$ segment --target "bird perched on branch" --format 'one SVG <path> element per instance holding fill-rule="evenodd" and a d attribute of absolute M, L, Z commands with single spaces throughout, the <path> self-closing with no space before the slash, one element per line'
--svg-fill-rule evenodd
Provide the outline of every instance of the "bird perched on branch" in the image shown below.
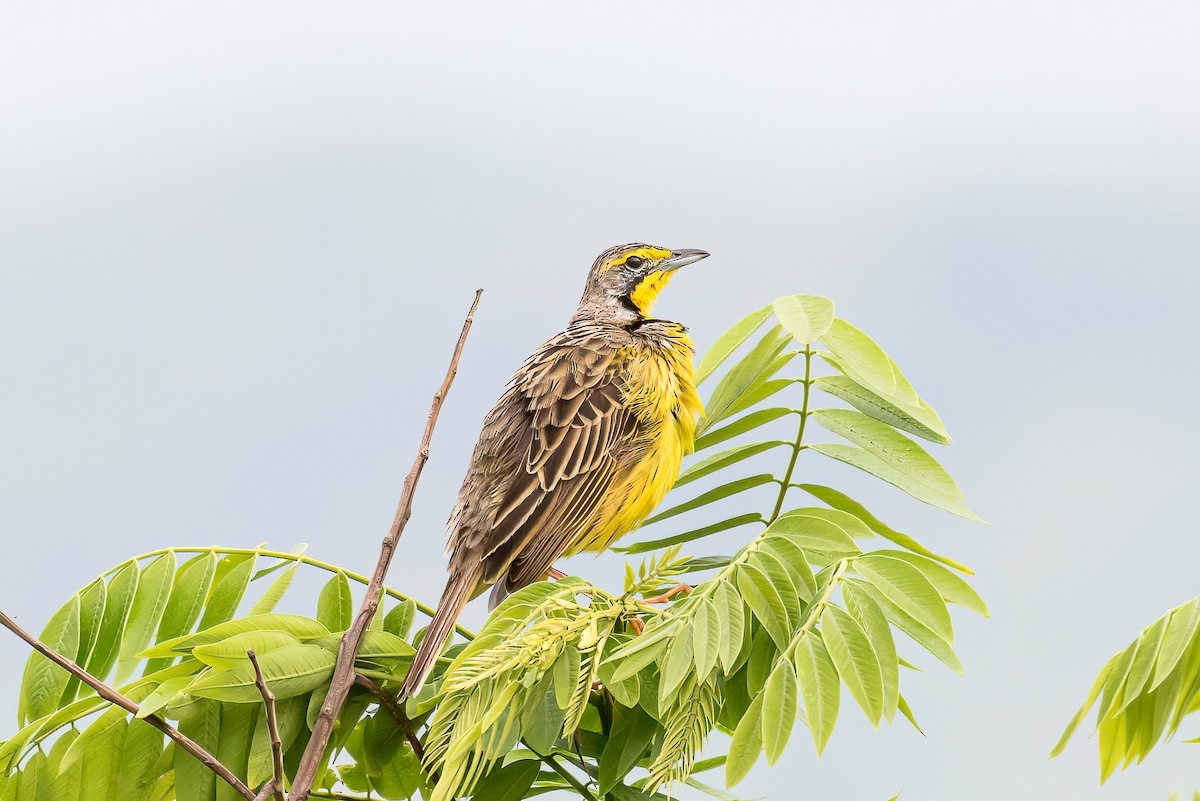
<path fill-rule="evenodd" d="M 692 451 L 696 417 L 703 409 L 693 381 L 693 347 L 684 325 L 651 317 L 652 304 L 677 269 L 709 256 L 702 250 L 672 250 L 640 243 L 611 247 L 594 261 L 580 302 L 566 329 L 540 347 L 518 370 L 495 407 L 487 414 L 451 518 L 449 578 L 435 615 L 417 651 L 400 694 L 402 699 L 416 694 L 426 680 L 465 603 L 491 586 L 493 608 L 509 593 L 545 577 L 557 559 L 585 551 L 600 552 L 643 521 L 673 485 L 683 457 Z"/>

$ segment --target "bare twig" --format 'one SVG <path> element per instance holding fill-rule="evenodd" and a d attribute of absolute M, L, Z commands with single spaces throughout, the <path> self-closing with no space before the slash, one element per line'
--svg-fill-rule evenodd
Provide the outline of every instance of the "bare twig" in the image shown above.
<path fill-rule="evenodd" d="M 649 598 L 642 599 L 641 603 L 650 605 L 661 604 L 666 602 L 679 593 L 687 594 L 693 591 L 693 587 L 684 583 L 680 583 L 660 595 Z"/>
<path fill-rule="evenodd" d="M 483 290 L 478 290 L 465 320 L 446 375 L 433 400 L 423 433 L 418 453 L 405 482 L 392 526 L 382 542 L 379 559 L 353 624 L 342 637 L 330 687 L 313 728 L 313 732 L 298 766 L 291 793 L 291 801 L 308 801 L 323 755 L 331 737 L 333 726 L 354 681 L 354 662 L 368 626 L 377 610 L 382 586 L 398 540 L 410 516 L 415 489 L 428 458 L 431 438 L 444 400 L 452 383 Z"/>
<path fill-rule="evenodd" d="M 268 686 L 254 650 L 249 648 L 247 655 L 255 671 L 255 683 L 264 701 L 266 724 L 270 740 L 273 758 L 273 779 L 269 784 L 273 784 L 275 801 L 287 801 L 285 793 L 286 781 L 285 777 L 283 747 L 278 725 L 275 695 Z"/>
<path fill-rule="evenodd" d="M 275 793 L 276 784 L 274 778 L 266 782 L 253 801 L 265 801 Z"/>
<path fill-rule="evenodd" d="M 94 677 L 73 661 L 58 653 L 28 633 L 6 614 L 0 610 L 0 624 L 7 628 L 44 656 L 70 673 L 95 691 L 98 696 L 136 716 L 139 711 L 139 705 Z M 141 719 L 175 741 L 179 747 L 196 758 L 207 768 L 231 786 L 247 799 L 254 801 L 256 794 L 214 756 L 197 743 L 160 717 L 152 714 Z"/>
<path fill-rule="evenodd" d="M 369 691 L 377 700 L 391 715 L 403 732 L 407 741 L 420 761 L 424 764 L 424 749 L 401 705 L 398 703 L 395 695 L 385 690 L 377 683 L 368 677 L 358 674 L 354 678 L 355 683 Z M 430 777 L 436 782 L 436 775 Z"/>

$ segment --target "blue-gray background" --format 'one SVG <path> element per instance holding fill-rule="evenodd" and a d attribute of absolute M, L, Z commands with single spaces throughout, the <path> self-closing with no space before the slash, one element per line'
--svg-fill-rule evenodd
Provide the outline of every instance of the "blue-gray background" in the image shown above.
<path fill-rule="evenodd" d="M 567 319 L 595 253 L 628 239 L 711 250 L 713 257 L 673 282 L 657 310 L 690 325 L 701 348 L 740 315 L 782 293 L 822 292 L 884 344 L 944 416 L 956 440 L 942 457 L 992 527 L 970 526 L 812 456 L 801 461 L 802 477 L 852 487 L 884 519 L 974 566 L 993 619 L 957 618 L 965 678 L 935 666 L 904 681 L 927 738 L 901 724 L 874 734 L 848 702 L 828 753 L 818 761 L 802 729 L 774 770 L 761 767 L 737 790 L 741 797 L 905 799 L 1151 799 L 1200 782 L 1191 746 L 1171 745 L 1099 789 L 1093 743 L 1081 741 L 1052 763 L 1045 756 L 1102 662 L 1160 613 L 1200 591 L 1194 501 L 1199 480 L 1194 329 L 1200 248 L 1199 14 L 1191 3 L 528 3 L 219 3 L 80 6 L 4 3 L 0 34 L 0 532 L 0 606 L 36 629 L 68 594 L 118 559 L 168 544 L 310 544 L 311 554 L 367 570 L 389 521 L 429 403 L 474 287 L 487 289 L 396 564 L 392 583 L 431 602 L 442 585 L 444 523 L 482 416 L 519 360 Z M 11 729 L 24 645 L 0 638 L 0 714 Z M 592 578 L 616 577 L 618 558 L 566 563 Z"/>

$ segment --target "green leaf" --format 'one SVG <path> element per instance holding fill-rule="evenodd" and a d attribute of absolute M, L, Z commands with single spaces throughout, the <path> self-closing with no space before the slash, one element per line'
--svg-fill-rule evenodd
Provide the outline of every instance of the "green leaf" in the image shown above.
<path fill-rule="evenodd" d="M 805 716 L 812 734 L 818 755 L 823 751 L 836 724 L 840 699 L 840 683 L 837 671 L 821 638 L 816 633 L 808 632 L 799 636 L 791 655 L 796 669 L 798 681 L 805 703 Z"/>
<path fill-rule="evenodd" d="M 779 648 L 785 648 L 790 640 L 790 628 L 786 608 L 778 592 L 763 571 L 749 564 L 745 564 L 738 567 L 736 574 L 736 582 L 739 590 L 746 603 Z"/>
<path fill-rule="evenodd" d="M 121 751 L 114 784 L 107 801 L 140 801 L 146 798 L 151 786 L 159 777 L 159 771 L 155 769 L 163 753 L 164 741 L 163 734 L 149 724 L 135 720 L 130 722 Z"/>
<path fill-rule="evenodd" d="M 292 566 L 280 574 L 272 583 L 267 590 L 251 608 L 249 616 L 265 615 L 271 613 L 288 589 L 301 563 L 296 561 Z"/>
<path fill-rule="evenodd" d="M 284 699 L 312 691 L 326 682 L 331 675 L 337 656 L 321 646 L 305 644 L 282 648 L 266 653 L 258 660 L 264 676 L 277 698 Z M 255 673 L 248 659 L 244 664 L 225 670 L 208 670 L 200 676 L 184 691 L 191 696 L 232 703 L 251 703 L 262 701 L 255 686 Z"/>
<path fill-rule="evenodd" d="M 883 685 L 880 665 L 864 630 L 854 618 L 837 606 L 830 605 L 825 607 L 821 617 L 821 634 L 830 656 L 841 678 L 872 724 L 877 727 L 883 713 Z"/>
<path fill-rule="evenodd" d="M 896 398 L 886 399 L 844 375 L 819 377 L 814 383 L 814 387 L 835 396 L 848 403 L 859 411 L 881 422 L 933 442 L 944 445 L 949 444 L 950 440 L 942 422 L 936 412 L 926 404 L 908 404 Z"/>
<path fill-rule="evenodd" d="M 654 737 L 661 729 L 655 720 L 639 708 L 629 709 L 616 705 L 613 709 L 613 721 L 611 729 L 599 761 L 599 793 L 603 796 L 624 779 L 629 772 L 647 752 Z"/>
<path fill-rule="evenodd" d="M 790 361 L 794 354 L 783 352 L 790 341 L 780 325 L 771 330 L 722 378 L 705 403 L 705 416 L 698 426 L 697 432 L 702 433 L 714 424 L 731 415 L 736 401 L 771 377 Z"/>
<path fill-rule="evenodd" d="M 869 553 L 853 562 L 853 569 L 870 582 L 894 604 L 909 614 L 948 643 L 953 643 L 953 630 L 948 610 L 942 596 L 922 571 L 907 562 L 877 553 Z"/>
<path fill-rule="evenodd" d="M 985 617 L 990 616 L 986 604 L 974 589 L 960 577 L 943 566 L 926 557 L 902 551 L 892 550 L 873 551 L 874 555 L 884 556 L 905 562 L 917 568 L 933 585 L 945 600 L 971 610 Z"/>
<path fill-rule="evenodd" d="M 798 588 L 792 578 L 794 574 L 775 551 L 768 547 L 759 546 L 750 556 L 745 564 L 754 566 L 763 572 L 777 592 L 785 610 L 789 630 L 798 625 L 802 617 L 799 598 L 807 588 Z"/>
<path fill-rule="evenodd" d="M 300 645 L 301 641 L 293 635 L 280 631 L 265 630 L 239 633 L 214 643 L 197 646 L 192 650 L 192 656 L 207 666 L 222 670 L 234 668 L 248 661 L 247 651 L 252 650 L 260 657 L 268 652 L 285 647 Z"/>
<path fill-rule="evenodd" d="M 648 665 L 658 660 L 670 641 L 666 636 L 656 639 L 652 639 L 641 642 L 650 635 L 648 633 L 636 638 L 616 653 L 610 660 L 616 664 L 613 674 L 614 681 L 623 681 L 635 675 Z M 660 631 L 666 632 L 669 628 L 663 627 Z"/>
<path fill-rule="evenodd" d="M 762 710 L 764 702 L 764 694 L 759 694 L 754 699 L 734 731 L 725 764 L 725 782 L 727 787 L 732 787 L 742 780 L 750 771 L 762 750 L 763 745 L 762 732 Z"/>
<path fill-rule="evenodd" d="M 411 631 L 416 612 L 416 603 L 411 599 L 405 598 L 402 602 L 388 611 L 384 618 L 383 629 L 402 638 L 407 638 Z"/>
<path fill-rule="evenodd" d="M 551 749 L 558 738 L 566 718 L 566 710 L 558 706 L 552 674 L 546 674 L 528 695 L 521 717 L 521 730 L 525 741 L 531 749 L 538 753 L 545 753 Z"/>
<path fill-rule="evenodd" d="M 858 383 L 886 397 L 900 397 L 911 402 L 919 400 L 911 390 L 911 385 L 901 376 L 893 361 L 868 335 L 844 320 L 836 319 L 820 337 L 833 354 L 832 363 Z"/>
<path fill-rule="evenodd" d="M 1113 656 L 1105 666 L 1095 680 L 1084 702 L 1069 722 L 1050 754 L 1051 759 L 1060 754 L 1065 748 L 1078 726 L 1094 705 L 1114 667 L 1123 654 L 1118 654 Z"/>
<path fill-rule="evenodd" d="M 178 695 L 193 679 L 193 675 L 184 675 L 167 678 L 160 683 L 140 702 L 136 718 L 141 719 L 158 712 L 176 699 Z"/>
<path fill-rule="evenodd" d="M 782 535 L 763 536 L 759 541 L 758 551 L 769 553 L 787 567 L 794 588 L 797 592 L 800 599 L 807 603 L 812 601 L 816 593 L 816 582 L 809 563 L 808 554 L 789 537 Z"/>
<path fill-rule="evenodd" d="M 1152 691 L 1158 688 L 1172 673 L 1194 636 L 1200 623 L 1200 597 L 1172 610 L 1167 624 L 1150 688 Z"/>
<path fill-rule="evenodd" d="M 914 479 L 907 473 L 867 450 L 850 445 L 831 443 L 814 443 L 805 447 L 824 455 L 855 467 L 893 485 L 918 500 L 974 522 L 984 522 L 959 499 L 933 490 L 927 485 Z"/>
<path fill-rule="evenodd" d="M 752 523 L 760 523 L 765 522 L 761 515 L 757 513 L 748 513 L 713 524 L 655 540 L 642 541 L 626 547 L 616 547 L 611 550 L 631 554 L 643 553 L 674 545 L 699 539 L 718 533 Z"/>
<path fill-rule="evenodd" d="M 213 582 L 198 629 L 202 630 L 227 621 L 234 616 L 243 598 L 254 571 L 257 554 L 228 554 L 217 565 Z"/>
<path fill-rule="evenodd" d="M 162 641 L 180 636 L 191 630 L 198 620 L 213 579 L 217 560 L 216 553 L 209 551 L 193 558 L 179 568 L 158 629 L 157 640 Z M 170 663 L 170 658 L 148 660 L 145 669 L 145 675 L 161 669 Z"/>
<path fill-rule="evenodd" d="M 236 775 L 243 778 L 246 774 L 253 733 L 256 722 L 263 713 L 261 707 L 248 705 L 224 705 L 221 710 L 221 732 L 214 755 Z M 244 797 L 222 780 L 215 783 L 215 801 L 240 801 Z"/>
<path fill-rule="evenodd" d="M 347 630 L 350 626 L 354 616 L 353 601 L 348 579 L 344 572 L 338 571 L 322 589 L 319 596 L 316 619 L 333 633 Z"/>
<path fill-rule="evenodd" d="M 774 477 L 768 474 L 761 474 L 729 482 L 706 492 L 690 500 L 672 507 L 649 518 L 644 525 L 650 525 L 683 513 L 732 496 L 739 493 L 770 483 L 776 483 Z"/>
<path fill-rule="evenodd" d="M 405 769 L 406 763 L 415 762 L 416 758 L 407 742 L 403 731 L 395 720 L 384 709 L 379 709 L 375 714 L 367 719 L 363 731 L 361 767 L 363 766 L 371 784 L 384 799 L 408 799 L 420 789 L 420 765 L 416 765 L 417 770 L 415 776 L 411 769 Z"/>
<path fill-rule="evenodd" d="M 273 775 L 273 760 L 271 750 L 270 736 L 263 716 L 256 724 L 248 760 L 247 775 L 247 783 L 254 787 L 259 787 Z M 311 696 L 300 695 L 294 698 L 277 701 L 277 717 L 281 742 L 286 753 L 304 729 L 307 709 Z"/>
<path fill-rule="evenodd" d="M 694 451 L 699 452 L 712 446 L 741 435 L 779 419 L 790 414 L 797 414 L 796 410 L 780 407 L 765 408 L 738 418 L 718 429 L 709 431 L 695 440 Z"/>
<path fill-rule="evenodd" d="M 705 680 L 716 665 L 721 647 L 722 634 L 719 623 L 719 617 L 712 600 L 704 600 L 697 609 L 693 621 L 693 633 L 692 640 L 697 677 L 699 681 Z"/>
<path fill-rule="evenodd" d="M 909 438 L 893 428 L 855 410 L 845 409 L 821 409 L 812 413 L 812 419 L 826 429 L 864 448 L 894 468 L 904 473 L 913 481 L 925 486 L 931 492 L 962 500 L 964 496 L 950 476 L 926 450 Z"/>
<path fill-rule="evenodd" d="M 297 615 L 285 614 L 263 614 L 234 619 L 199 632 L 163 641 L 141 654 L 143 658 L 161 657 L 187 652 L 195 647 L 216 643 L 238 634 L 255 631 L 281 631 L 302 640 L 309 640 L 329 634 L 325 627 L 313 619 Z"/>
<path fill-rule="evenodd" d="M 408 658 L 414 654 L 415 648 L 405 640 L 385 630 L 366 629 L 356 659 L 364 661 L 384 661 Z M 335 654 L 339 651 L 343 636 L 341 632 L 312 639 L 309 643 L 323 647 Z"/>
<path fill-rule="evenodd" d="M 803 549 L 838 555 L 856 554 L 861 551 L 854 540 L 855 536 L 871 536 L 870 532 L 860 520 L 852 515 L 835 510 L 812 507 L 790 511 L 777 518 L 764 533 L 772 535 L 785 535 Z"/>
<path fill-rule="evenodd" d="M 833 508 L 855 515 L 867 525 L 874 533 L 899 545 L 904 548 L 932 559 L 969 575 L 973 575 L 973 571 L 960 563 L 934 553 L 907 535 L 894 530 L 875 517 L 862 505 L 840 492 L 825 486 L 813 484 L 798 484 L 797 487 L 807 492 Z"/>
<path fill-rule="evenodd" d="M 688 626 L 681 629 L 680 633 L 668 645 L 665 657 L 660 664 L 661 677 L 659 687 L 660 703 L 669 700 L 680 689 L 688 675 L 694 670 L 693 628 Z"/>
<path fill-rule="evenodd" d="M 883 716 L 888 722 L 892 722 L 898 703 L 899 681 L 899 662 L 890 625 L 884 612 L 871 596 L 850 584 L 843 584 L 842 589 L 843 597 L 849 611 L 862 627 L 866 634 L 879 665 L 883 684 Z"/>
<path fill-rule="evenodd" d="M 898 709 L 918 733 L 923 735 L 924 733 L 917 721 L 909 705 L 902 695 L 898 698 Z"/>
<path fill-rule="evenodd" d="M 1160 651 L 1167 623 L 1167 617 L 1161 617 L 1146 629 L 1138 639 L 1136 652 L 1129 671 L 1123 693 L 1123 701 L 1118 709 L 1125 709 L 1136 699 L 1151 676 Z"/>
<path fill-rule="evenodd" d="M 75 662 L 85 664 L 89 659 L 102 623 L 107 597 L 107 588 L 103 579 L 97 579 L 78 593 L 80 609 L 80 631 Z M 59 708 L 74 701 L 81 683 L 77 678 L 71 677 L 58 704 Z"/>
<path fill-rule="evenodd" d="M 477 790 L 471 797 L 472 801 L 520 801 L 525 798 L 540 770 L 537 761 L 519 761 L 499 768 L 488 774 L 485 781 L 481 782 Z"/>
<path fill-rule="evenodd" d="M 768 765 L 773 765 L 782 754 L 791 733 L 796 715 L 799 692 L 796 673 L 791 663 L 786 659 L 780 659 L 767 681 L 763 694 L 761 735 Z"/>
<path fill-rule="evenodd" d="M 97 632 L 93 648 L 85 666 L 87 672 L 103 680 L 112 669 L 117 659 L 119 648 L 139 582 L 139 569 L 136 562 L 130 561 L 121 566 L 115 573 L 109 583 L 103 619 Z"/>
<path fill-rule="evenodd" d="M 214 801 L 216 794 L 216 777 L 209 769 L 184 750 L 174 748 L 174 767 L 175 785 L 178 801 Z M 182 710 L 178 725 L 180 731 L 195 741 L 211 753 L 217 751 L 221 732 L 221 706 L 214 702 L 203 701 L 185 706 Z"/>
<path fill-rule="evenodd" d="M 47 760 L 51 779 L 49 798 L 55 801 L 74 801 L 79 798 L 83 801 L 90 801 L 90 799 L 81 799 L 82 764 L 77 762 L 69 768 L 58 771 L 57 768 L 62 765 L 65 754 L 79 734 L 75 729 L 69 729 L 54 744 L 49 753 Z M 190 801 L 185 798 L 180 801 Z"/>
<path fill-rule="evenodd" d="M 117 764 L 128 726 L 125 711 L 114 707 L 102 714 L 76 739 L 63 757 L 59 770 L 64 770 L 78 763 L 81 767 L 81 786 L 87 788 L 90 797 L 107 799 L 111 791 L 114 777 L 113 770 Z"/>
<path fill-rule="evenodd" d="M 745 615 L 741 598 L 727 582 L 721 582 L 714 591 L 715 609 L 718 621 L 724 626 L 723 635 L 720 639 L 719 657 L 727 675 L 731 674 L 738 660 L 745 635 Z"/>
<path fill-rule="evenodd" d="M 780 378 L 760 381 L 753 384 L 744 392 L 731 402 L 720 412 L 720 416 L 706 417 L 703 423 L 698 429 L 708 430 L 713 424 L 734 416 L 750 408 L 758 405 L 768 398 L 797 383 L 797 379 L 787 378 Z M 790 353 L 786 353 L 777 357 L 776 363 L 771 364 L 764 370 L 764 374 L 774 374 L 794 356 Z"/>
<path fill-rule="evenodd" d="M 827 298 L 816 295 L 793 295 L 777 298 L 773 305 L 775 314 L 782 324 L 799 343 L 809 345 L 828 331 L 834 320 L 834 303 Z"/>
<path fill-rule="evenodd" d="M 24 672 L 19 696 L 18 725 L 22 726 L 31 721 L 49 714 L 56 710 L 71 677 L 69 673 L 39 653 L 34 652 L 29 656 Z M 77 657 L 80 634 L 80 600 L 77 594 L 53 615 L 39 637 L 40 641 L 61 655 L 73 660 Z"/>
<path fill-rule="evenodd" d="M 116 681 L 122 683 L 133 674 L 138 660 L 137 656 L 149 643 L 162 618 L 171 589 L 175 571 L 175 557 L 171 551 L 156 558 L 142 571 L 129 615 L 124 637 L 121 641 Z"/>
<path fill-rule="evenodd" d="M 773 440 L 768 442 L 744 444 L 725 450 L 701 460 L 682 471 L 676 480 L 674 488 L 683 486 L 690 482 L 777 447 L 791 444 L 781 440 Z"/>
<path fill-rule="evenodd" d="M 695 383 L 699 385 L 765 322 L 772 314 L 772 306 L 766 306 L 745 317 L 717 338 L 706 352 L 696 368 Z"/>
<path fill-rule="evenodd" d="M 964 671 L 961 662 L 949 644 L 942 637 L 935 633 L 893 602 L 872 584 L 851 579 L 844 579 L 845 583 L 867 592 L 874 601 L 882 608 L 890 623 L 906 634 L 914 641 L 957 673 L 961 675 Z"/>

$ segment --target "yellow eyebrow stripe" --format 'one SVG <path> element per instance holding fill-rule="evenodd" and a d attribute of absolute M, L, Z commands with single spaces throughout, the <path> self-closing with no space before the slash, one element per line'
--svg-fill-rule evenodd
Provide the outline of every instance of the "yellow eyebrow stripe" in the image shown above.
<path fill-rule="evenodd" d="M 669 249 L 651 246 L 643 246 L 620 251 L 609 257 L 599 269 L 599 273 L 603 274 L 616 265 L 622 263 L 631 256 L 637 256 L 649 261 L 655 261 L 667 258 L 672 254 Z"/>

